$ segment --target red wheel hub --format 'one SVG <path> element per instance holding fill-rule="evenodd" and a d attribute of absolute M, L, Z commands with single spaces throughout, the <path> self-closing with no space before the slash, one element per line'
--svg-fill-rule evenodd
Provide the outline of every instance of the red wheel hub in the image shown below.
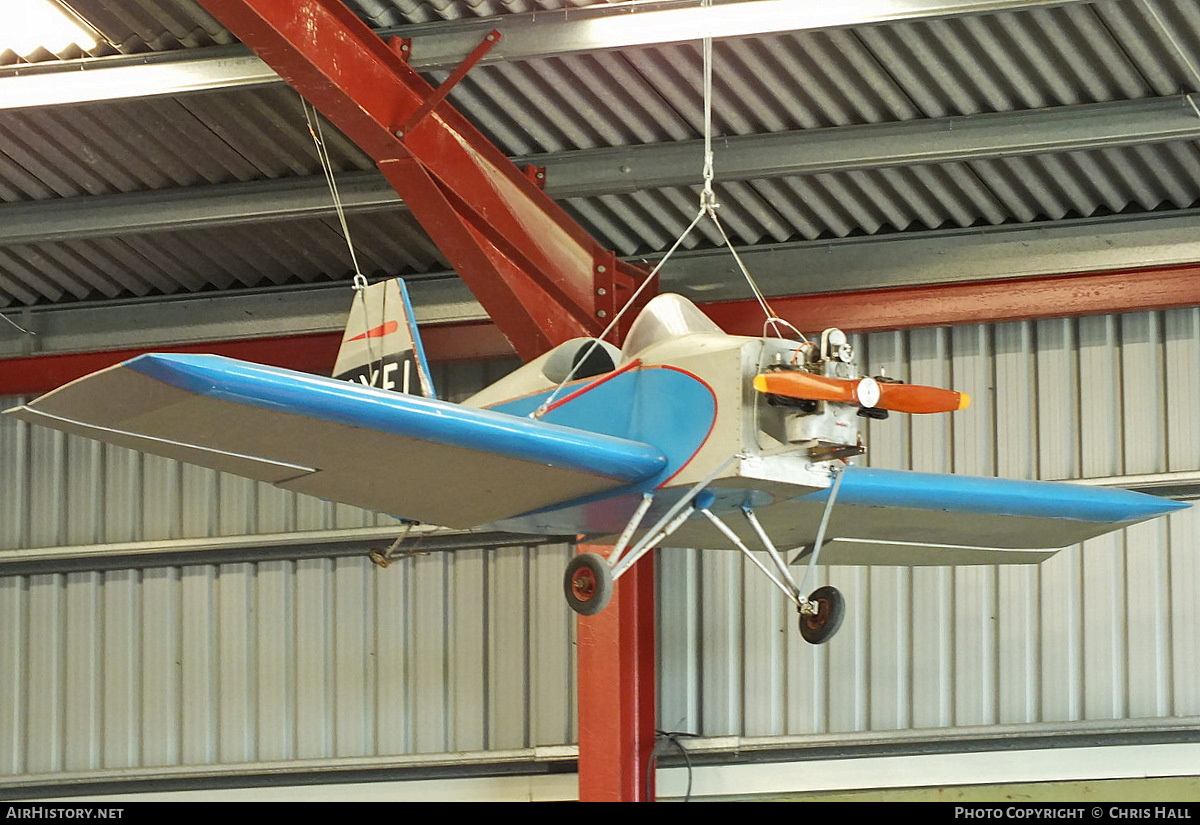
<path fill-rule="evenodd" d="M 594 572 L 587 568 L 582 568 L 574 572 L 571 581 L 572 588 L 576 598 L 583 602 L 589 601 L 596 594 L 596 578 Z"/>
<path fill-rule="evenodd" d="M 804 620 L 807 626 L 813 630 L 820 630 L 827 623 L 830 616 L 830 606 L 828 600 L 824 599 L 818 599 L 814 601 L 817 607 L 816 613 L 804 615 Z"/>

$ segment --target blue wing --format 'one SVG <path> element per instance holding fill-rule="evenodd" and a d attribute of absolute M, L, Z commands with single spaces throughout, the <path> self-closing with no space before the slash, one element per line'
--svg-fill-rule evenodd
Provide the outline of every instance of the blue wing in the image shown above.
<path fill-rule="evenodd" d="M 854 467 L 846 469 L 832 512 L 820 558 L 823 563 L 858 565 L 948 565 L 1040 562 L 1063 547 L 1190 506 L 1185 503 L 1125 490 L 1079 484 L 1013 480 Z M 765 505 L 757 512 L 769 535 L 782 547 L 803 549 L 802 557 L 811 550 L 830 491 L 826 489 Z M 695 520 L 675 536 L 683 546 L 727 546 L 704 521 Z M 729 522 L 750 546 L 757 546 L 754 534 L 736 518 Z"/>
<path fill-rule="evenodd" d="M 827 564 L 947 564 L 1037 561 L 1066 546 L 1189 506 L 1184 503 L 1119 489 L 1076 484 L 987 478 L 856 468 L 847 472 L 835 504 Z M 810 507 L 825 504 L 829 491 L 821 491 L 798 500 Z"/>
<path fill-rule="evenodd" d="M 455 527 L 473 526 L 651 478 L 666 468 L 666 458 L 651 445 L 533 420 L 210 355 L 153 354 L 139 357 L 83 378 L 7 413 L 29 421 L 123 446 L 261 480 L 283 488 L 412 519 Z"/>

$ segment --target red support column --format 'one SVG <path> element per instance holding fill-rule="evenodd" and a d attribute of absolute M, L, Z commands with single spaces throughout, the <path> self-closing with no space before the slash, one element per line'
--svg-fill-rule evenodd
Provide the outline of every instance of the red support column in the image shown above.
<path fill-rule="evenodd" d="M 655 743 L 656 690 L 655 685 L 654 565 L 653 554 L 648 554 L 618 580 L 611 603 L 595 617 L 578 617 L 577 671 L 578 675 L 579 801 L 654 801 L 654 781 L 651 775 L 647 789 L 647 768 Z M 613 548 L 579 546 L 579 551 L 606 554 Z"/>

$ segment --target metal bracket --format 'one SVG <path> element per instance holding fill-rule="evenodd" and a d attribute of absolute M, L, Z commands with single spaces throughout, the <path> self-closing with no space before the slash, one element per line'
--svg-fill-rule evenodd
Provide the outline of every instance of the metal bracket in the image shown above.
<path fill-rule="evenodd" d="M 522 169 L 528 179 L 532 181 L 538 188 L 544 191 L 546 183 L 546 167 L 532 164 L 525 164 Z"/>
<path fill-rule="evenodd" d="M 392 36 L 387 39 L 387 45 L 404 63 L 408 64 L 411 58 L 412 42 L 411 38 Z"/>
<path fill-rule="evenodd" d="M 601 322 L 606 323 L 620 308 L 617 302 L 617 282 L 616 278 L 617 262 L 615 252 L 607 249 L 604 254 L 595 259 L 593 270 L 593 281 L 595 301 L 595 315 Z"/>
<path fill-rule="evenodd" d="M 493 29 L 458 66 L 421 105 L 410 117 L 401 128 L 395 131 L 396 137 L 401 138 L 408 134 L 435 108 L 443 101 L 450 92 L 502 37 L 498 30 Z"/>
<path fill-rule="evenodd" d="M 620 323 L 608 340 L 619 346 L 633 321 L 647 302 L 657 293 L 657 283 L 651 285 L 638 296 L 636 305 L 626 309 L 626 305 L 642 285 L 642 278 L 649 277 L 648 273 L 623 261 L 611 250 L 606 250 L 593 258 L 593 309 L 596 320 L 606 326 L 618 312 L 626 311 Z"/>

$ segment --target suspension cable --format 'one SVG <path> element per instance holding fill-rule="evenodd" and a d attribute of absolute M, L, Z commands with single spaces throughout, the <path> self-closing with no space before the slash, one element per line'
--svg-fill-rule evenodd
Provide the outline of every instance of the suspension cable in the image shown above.
<path fill-rule="evenodd" d="M 715 211 L 719 205 L 712 184 L 714 177 L 714 156 L 712 148 L 712 100 L 713 96 L 712 83 L 713 49 L 711 36 L 706 36 L 702 42 L 703 82 L 704 137 L 703 186 L 700 197 L 700 208 L 702 213 L 706 212 L 715 218 Z M 710 8 L 713 0 L 702 0 L 701 8 Z"/>
<path fill-rule="evenodd" d="M 716 213 L 720 205 L 713 187 L 715 172 L 714 154 L 712 146 L 713 56 L 712 36 L 702 39 L 704 136 L 703 184 L 699 199 L 699 209 L 692 221 L 683 231 L 647 277 L 580 358 L 565 378 L 560 381 L 547 398 L 529 417 L 539 419 L 548 411 L 566 384 L 573 380 L 579 368 L 596 347 L 615 329 L 623 316 L 699 222 L 706 215 L 713 221 L 725 245 L 729 249 L 765 316 L 764 331 L 770 326 L 778 337 L 783 338 L 782 327 L 789 329 L 804 342 L 808 340 L 799 330 L 772 311 L 763 294 L 730 240 Z M 713 0 L 702 0 L 701 7 L 710 7 Z"/>
<path fill-rule="evenodd" d="M 796 327 L 779 316 L 770 308 L 765 296 L 750 273 L 725 231 L 714 210 L 710 209 L 709 216 L 718 230 L 726 246 L 729 250 L 750 287 L 766 318 L 764 325 L 764 336 L 769 325 L 779 338 L 785 337 L 780 332 L 780 326 L 785 326 L 797 335 L 804 343 L 808 340 Z"/>
<path fill-rule="evenodd" d="M 338 189 L 332 163 L 324 137 L 320 118 L 314 105 L 310 110 L 310 104 L 300 95 L 301 102 L 309 132 L 314 142 L 322 171 L 331 195 L 335 210 L 349 254 L 354 271 L 352 284 L 357 299 L 362 307 L 364 321 L 367 331 L 371 328 L 365 294 L 368 283 L 366 276 L 361 272 L 345 213 L 345 208 Z M 371 371 L 376 360 L 369 334 L 364 341 L 367 353 L 367 384 L 372 387 L 374 383 Z M 382 352 L 379 359 L 380 374 L 382 374 Z M 382 317 L 386 317 L 386 308 Z"/>
<path fill-rule="evenodd" d="M 539 419 L 546 413 L 566 385 L 573 380 L 577 372 L 603 340 L 616 328 L 620 320 L 634 304 L 647 285 L 651 283 L 668 260 L 703 217 L 705 212 L 701 209 L 667 252 L 658 262 L 648 275 L 612 319 L 598 337 L 594 339 L 581 357 L 577 358 L 575 364 L 570 371 L 556 386 L 546 400 L 528 417 Z"/>
<path fill-rule="evenodd" d="M 25 328 L 4 314 L 0 314 L 0 319 L 2 319 L 22 333 L 32 336 L 36 336 L 38 333 Z"/>
<path fill-rule="evenodd" d="M 344 205 L 341 199 L 328 150 L 324 139 L 320 119 L 314 107 L 311 112 L 308 102 L 301 96 L 301 101 L 309 132 L 314 142 L 322 170 L 333 200 L 334 206 L 349 253 L 354 270 L 353 287 L 360 292 L 367 287 L 367 279 L 361 272 L 346 219 Z"/>
<path fill-rule="evenodd" d="M 713 38 L 707 35 L 702 41 L 703 83 L 704 153 L 702 173 L 703 184 L 699 198 L 699 211 L 665 255 L 587 350 L 564 379 L 560 381 L 545 401 L 531 414 L 530 418 L 541 418 L 556 399 L 566 384 L 573 380 L 577 371 L 591 353 L 616 327 L 623 316 L 699 222 L 706 215 L 711 219 L 742 273 L 765 316 L 764 335 L 769 326 L 780 339 L 785 337 L 781 329 L 785 327 L 807 344 L 808 339 L 794 326 L 776 314 L 770 307 L 765 297 L 729 238 L 716 213 L 720 205 L 713 187 L 715 172 L 714 152 L 712 147 L 713 57 Z M 701 8 L 712 7 L 712 0 L 702 0 Z"/>
<path fill-rule="evenodd" d="M 731 253 L 766 318 L 764 325 L 764 336 L 769 325 L 778 337 L 783 338 L 780 327 L 785 325 L 803 341 L 808 341 L 795 327 L 777 315 L 769 306 L 765 297 L 730 240 L 715 212 L 720 206 L 712 186 L 715 175 L 714 153 L 712 148 L 713 52 L 712 36 L 707 36 L 702 40 L 703 74 L 704 149 L 703 186 L 700 196 L 700 211 L 708 215 L 717 229 L 725 245 Z M 711 7 L 713 0 L 702 0 L 701 8 Z"/>

